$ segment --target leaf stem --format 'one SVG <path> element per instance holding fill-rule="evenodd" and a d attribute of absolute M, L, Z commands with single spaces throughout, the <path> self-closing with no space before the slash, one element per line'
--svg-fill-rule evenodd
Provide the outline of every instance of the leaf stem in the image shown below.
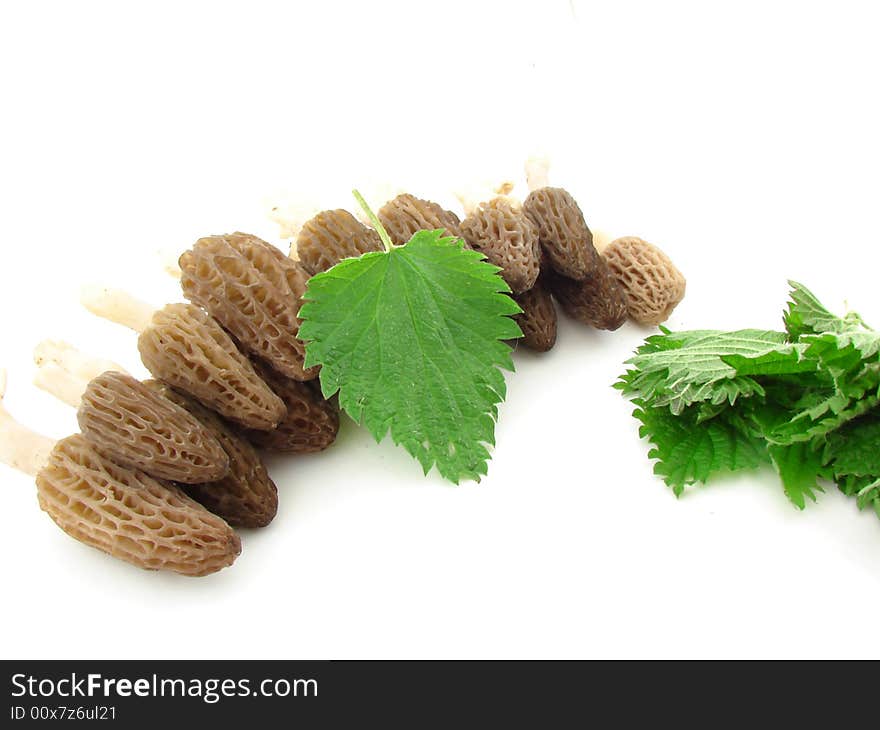
<path fill-rule="evenodd" d="M 386 252 L 390 252 L 394 245 L 384 227 L 358 190 L 355 189 L 351 192 L 367 216 L 380 237 Z"/>

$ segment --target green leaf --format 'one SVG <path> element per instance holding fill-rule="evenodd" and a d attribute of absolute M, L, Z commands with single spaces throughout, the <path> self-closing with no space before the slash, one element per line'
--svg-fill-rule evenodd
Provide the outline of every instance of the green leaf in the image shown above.
<path fill-rule="evenodd" d="M 675 415 L 666 407 L 649 407 L 636 399 L 637 408 L 633 414 L 642 424 L 639 434 L 653 443 L 654 447 L 649 452 L 648 457 L 657 460 L 654 470 L 679 497 L 687 485 L 706 481 L 715 474 L 754 468 L 767 460 L 766 448 L 761 440 L 753 435 L 728 412 L 707 421 L 700 420 L 699 409 L 693 408 L 680 415 Z"/>
<path fill-rule="evenodd" d="M 617 387 L 627 395 L 640 397 L 651 402 L 652 406 L 668 406 L 672 412 L 677 414 L 693 403 L 702 402 L 734 404 L 738 398 L 764 395 L 763 387 L 754 377 L 738 375 L 736 368 L 724 361 L 727 357 L 736 356 L 769 360 L 786 358 L 786 348 L 792 347 L 787 343 L 785 333 L 750 330 L 727 332 L 701 330 L 653 336 L 626 362 L 633 367 L 622 376 Z"/>
<path fill-rule="evenodd" d="M 325 398 L 338 392 L 340 406 L 379 441 L 388 434 L 420 462 L 427 473 L 435 464 L 442 476 L 456 483 L 463 479 L 478 479 L 487 472 L 488 446 L 493 444 L 497 405 L 505 398 L 505 381 L 501 369 L 513 370 L 510 347 L 502 341 L 522 336 L 511 316 L 520 311 L 496 267 L 485 262 L 483 254 L 463 248 L 460 240 L 443 237 L 441 231 L 420 231 L 405 245 L 343 261 L 310 279 L 300 315 L 303 321 L 299 336 L 306 342 L 306 366 L 321 365 L 320 382 Z"/>
<path fill-rule="evenodd" d="M 850 312 L 843 317 L 831 314 L 807 288 L 796 282 L 790 281 L 791 290 L 789 307 L 784 316 L 785 327 L 792 340 L 810 342 L 814 348 L 821 345 L 813 336 L 831 346 L 831 349 L 839 351 L 851 347 L 858 351 L 861 358 L 869 358 L 880 353 L 880 333 L 870 329 L 858 313 Z"/>
<path fill-rule="evenodd" d="M 769 442 L 785 445 L 828 435 L 845 424 L 877 407 L 880 402 L 880 374 L 868 367 L 861 376 L 848 380 L 836 374 L 832 379 L 831 389 L 817 388 L 805 391 L 801 401 L 793 407 L 788 420 L 767 431 L 766 436 Z"/>
<path fill-rule="evenodd" d="M 753 355 L 735 354 L 721 355 L 722 361 L 733 368 L 738 376 L 768 376 L 799 375 L 805 373 L 813 373 L 819 370 L 819 358 L 808 356 L 809 345 L 801 343 L 795 343 L 782 346 Z"/>
<path fill-rule="evenodd" d="M 786 495 L 794 505 L 801 509 L 805 509 L 806 499 L 816 502 L 816 493 L 824 491 L 818 483 L 818 479 L 824 475 L 821 454 L 806 443 L 799 443 L 789 446 L 770 445 L 768 451 L 771 459 L 780 477 Z"/>
<path fill-rule="evenodd" d="M 640 432 L 655 444 L 649 455 L 658 460 L 655 470 L 678 493 L 689 483 L 703 481 L 717 471 L 747 467 L 768 458 L 773 462 L 789 499 L 801 509 L 821 491 L 820 479 L 833 479 L 844 492 L 857 498 L 860 507 L 873 506 L 880 516 L 880 332 L 870 330 L 858 314 L 851 312 L 842 317 L 832 314 L 804 286 L 792 281 L 791 298 L 784 316 L 786 333 L 743 330 L 734 332 L 704 331 L 673 333 L 666 330 L 647 339 L 628 362 L 630 366 L 615 386 L 637 403 L 636 417 L 643 423 Z"/>
<path fill-rule="evenodd" d="M 824 454 L 825 462 L 831 465 L 836 476 L 850 475 L 862 477 L 880 477 L 880 412 L 875 410 L 857 419 L 851 421 L 828 436 Z"/>
<path fill-rule="evenodd" d="M 792 340 L 797 341 L 805 334 L 816 334 L 824 332 L 839 331 L 841 319 L 826 309 L 810 290 L 800 283 L 790 280 L 789 284 L 791 288 L 789 306 L 783 317 L 785 327 Z"/>
<path fill-rule="evenodd" d="M 880 517 L 880 477 L 861 477 L 849 475 L 837 478 L 837 485 L 841 492 L 848 496 L 855 497 L 859 509 L 873 508 L 878 517 Z"/>

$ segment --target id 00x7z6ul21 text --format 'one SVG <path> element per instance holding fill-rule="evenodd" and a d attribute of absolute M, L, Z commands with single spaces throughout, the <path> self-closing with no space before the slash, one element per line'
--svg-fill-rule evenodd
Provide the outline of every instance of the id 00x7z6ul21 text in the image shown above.
<path fill-rule="evenodd" d="M 116 708 L 112 706 L 40 706 L 36 705 L 31 707 L 15 706 L 10 707 L 10 720 L 116 720 Z"/>

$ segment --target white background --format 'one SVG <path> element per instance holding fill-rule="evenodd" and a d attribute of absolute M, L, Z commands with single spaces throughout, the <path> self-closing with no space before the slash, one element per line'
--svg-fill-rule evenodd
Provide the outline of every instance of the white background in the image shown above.
<path fill-rule="evenodd" d="M 9 369 L 8 408 L 22 421 L 56 438 L 75 430 L 74 412 L 32 387 L 31 347 L 44 337 L 60 337 L 140 373 L 133 334 L 89 316 L 77 303 L 80 284 L 109 281 L 158 304 L 180 298 L 155 257 L 157 249 L 184 249 L 201 235 L 242 229 L 287 247 L 265 212 L 273 199 L 352 207 L 348 189 L 398 186 L 452 205 L 450 189 L 473 180 L 517 174 L 527 153 L 545 151 L 554 159 L 553 181 L 572 190 L 594 228 L 642 236 L 664 247 L 688 277 L 688 296 L 670 321 L 673 328 L 778 327 L 788 278 L 799 278 L 837 310 L 847 301 L 871 322 L 880 322 L 878 230 L 878 25 L 870 3 L 367 3 L 59 3 L 3 2 L 0 25 L 0 203 L 2 330 L 0 362 Z M 456 488 L 422 475 L 416 463 L 390 444 L 376 445 L 349 421 L 331 451 L 313 457 L 271 460 L 282 506 L 270 528 L 243 534 L 244 552 L 232 568 L 202 580 L 144 572 L 73 542 L 39 510 L 31 480 L 2 466 L 0 653 L 5 658 L 657 657 L 876 657 L 880 648 L 880 522 L 832 490 L 801 514 L 788 504 L 771 472 L 727 479 L 676 500 L 652 472 L 628 405 L 610 386 L 646 331 L 628 325 L 616 333 L 596 333 L 563 319 L 557 347 L 548 355 L 517 354 L 488 479 Z"/>

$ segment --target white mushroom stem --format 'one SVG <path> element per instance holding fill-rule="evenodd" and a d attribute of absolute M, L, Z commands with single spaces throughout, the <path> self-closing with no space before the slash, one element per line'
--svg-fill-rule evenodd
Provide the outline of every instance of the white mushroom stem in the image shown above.
<path fill-rule="evenodd" d="M 38 369 L 33 381 L 34 385 L 61 401 L 75 408 L 79 407 L 83 395 L 90 381 L 79 378 L 52 362 L 47 362 Z"/>
<path fill-rule="evenodd" d="M 279 225 L 279 236 L 284 239 L 294 239 L 306 222 L 319 212 L 319 208 L 312 203 L 300 202 L 274 203 L 269 212 L 269 218 Z"/>
<path fill-rule="evenodd" d="M 151 323 L 155 309 L 150 305 L 121 290 L 99 286 L 85 286 L 81 292 L 81 302 L 85 308 L 96 315 L 127 327 L 139 333 L 144 331 Z"/>
<path fill-rule="evenodd" d="M 6 410 L 3 404 L 6 385 L 6 374 L 4 370 L 0 370 L 0 462 L 4 463 L 34 477 L 46 463 L 54 444 L 53 440 L 26 427 L 14 420 Z"/>
<path fill-rule="evenodd" d="M 44 340 L 35 347 L 34 354 L 34 363 L 41 368 L 49 363 L 53 363 L 76 378 L 89 381 L 101 374 L 108 371 L 126 372 L 124 368 L 113 361 L 85 354 L 67 342 L 56 340 Z"/>
<path fill-rule="evenodd" d="M 178 262 L 179 260 L 179 255 L 175 250 L 167 249 L 162 249 L 157 251 L 157 258 L 164 272 L 175 279 L 180 280 L 182 276 L 182 272 Z"/>
<path fill-rule="evenodd" d="M 79 407 L 82 396 L 91 380 L 107 371 L 125 372 L 124 368 L 108 360 L 86 355 L 67 343 L 52 341 L 44 341 L 37 346 L 34 353 L 34 360 L 38 368 L 33 382 L 36 386 L 71 406 Z"/>
<path fill-rule="evenodd" d="M 484 182 L 461 188 L 453 193 L 462 206 L 465 216 L 469 216 L 479 208 L 481 204 L 488 202 L 493 199 L 504 198 L 518 206 L 520 202 L 509 195 L 515 187 L 515 183 L 509 180 L 499 182 Z"/>
<path fill-rule="evenodd" d="M 525 171 L 528 189 L 532 191 L 549 186 L 549 175 L 550 161 L 548 157 L 544 156 L 532 156 L 525 162 Z"/>

